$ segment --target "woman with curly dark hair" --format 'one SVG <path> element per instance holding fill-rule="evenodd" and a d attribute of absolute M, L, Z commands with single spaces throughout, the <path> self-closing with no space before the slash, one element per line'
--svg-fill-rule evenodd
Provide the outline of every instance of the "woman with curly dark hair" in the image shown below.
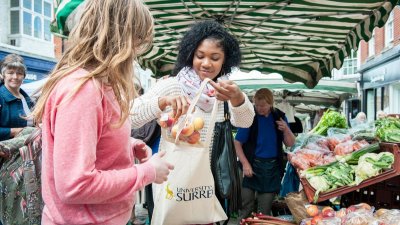
<path fill-rule="evenodd" d="M 217 101 L 217 114 L 215 122 L 220 122 L 224 120 L 224 101 L 228 102 L 231 118 L 231 122 L 234 126 L 246 128 L 252 124 L 254 113 L 254 108 L 248 98 L 233 81 L 228 80 L 228 76 L 231 72 L 233 67 L 238 67 L 240 63 L 241 55 L 238 41 L 230 34 L 219 23 L 212 21 L 202 21 L 194 24 L 186 33 L 183 37 L 180 43 L 178 56 L 172 76 L 166 79 L 160 81 L 146 93 L 139 98 L 135 99 L 131 117 L 133 127 L 140 127 L 146 123 L 156 118 L 160 118 L 162 113 L 168 113 L 172 111 L 176 118 L 187 112 L 191 102 L 198 91 L 203 80 L 206 78 L 212 79 L 203 91 L 200 98 L 195 107 L 197 115 L 204 119 L 204 128 L 200 131 L 201 140 L 205 140 L 206 132 L 214 129 L 215 123 L 211 123 L 211 114 L 215 101 Z M 162 137 L 159 150 L 164 150 L 167 142 Z M 212 138 L 209 146 L 210 152 L 213 141 Z M 154 214 L 158 210 L 156 204 Z M 172 217 L 175 215 L 166 215 Z M 217 221 L 208 221 L 210 223 Z"/>

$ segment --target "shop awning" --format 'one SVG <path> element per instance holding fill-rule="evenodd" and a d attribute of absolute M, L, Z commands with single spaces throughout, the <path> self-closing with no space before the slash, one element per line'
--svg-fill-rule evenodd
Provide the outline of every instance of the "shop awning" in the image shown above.
<path fill-rule="evenodd" d="M 398 0 L 388 0 L 384 1 L 372 0 L 263 0 L 254 1 L 244 0 L 239 1 L 217 0 L 145 0 L 155 18 L 155 36 L 153 48 L 139 59 L 141 65 L 152 70 L 156 77 L 169 74 L 173 67 L 177 54 L 177 44 L 188 26 L 196 21 L 207 19 L 219 21 L 240 41 L 243 54 L 243 60 L 240 70 L 245 71 L 258 70 L 264 73 L 280 73 L 287 82 L 302 82 L 308 87 L 314 87 L 322 77 L 330 77 L 333 68 L 339 69 L 342 65 L 344 58 L 350 54 L 352 50 L 356 50 L 361 40 L 368 41 L 374 28 L 383 26 L 393 8 L 397 4 Z"/>

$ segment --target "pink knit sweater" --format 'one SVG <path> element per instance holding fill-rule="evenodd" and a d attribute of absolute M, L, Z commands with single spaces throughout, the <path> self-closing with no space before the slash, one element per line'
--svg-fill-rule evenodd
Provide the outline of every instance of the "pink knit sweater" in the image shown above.
<path fill-rule="evenodd" d="M 43 120 L 42 187 L 43 198 L 45 205 L 43 212 L 42 224 L 94 224 L 125 225 L 130 217 L 134 202 L 135 192 L 155 180 L 155 169 L 149 162 L 134 166 L 134 155 L 133 144 L 135 140 L 130 137 L 130 123 L 128 119 L 120 128 L 111 127 L 118 121 L 120 111 L 111 88 L 102 88 L 98 82 L 92 81 L 86 82 L 75 96 L 63 102 L 78 83 L 78 79 L 89 73 L 83 69 L 79 69 L 62 80 L 52 92 L 46 104 Z"/>

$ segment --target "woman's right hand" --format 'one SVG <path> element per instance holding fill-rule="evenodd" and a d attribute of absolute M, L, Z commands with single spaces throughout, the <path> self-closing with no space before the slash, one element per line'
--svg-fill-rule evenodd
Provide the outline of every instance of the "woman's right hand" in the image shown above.
<path fill-rule="evenodd" d="M 159 107 L 163 112 L 167 106 L 170 106 L 172 109 L 175 116 L 175 118 L 179 118 L 181 115 L 186 114 L 190 105 L 190 99 L 186 96 L 180 95 L 177 95 L 173 96 L 164 96 L 159 98 Z"/>
<path fill-rule="evenodd" d="M 254 173 L 250 164 L 251 163 L 247 163 L 243 164 L 243 175 L 247 177 L 252 177 Z"/>
<path fill-rule="evenodd" d="M 164 182 L 165 181 L 167 181 L 169 173 L 170 170 L 174 169 L 174 166 L 171 164 L 162 159 L 162 158 L 166 153 L 165 151 L 161 151 L 161 152 L 155 154 L 149 159 L 149 163 L 151 163 L 154 167 L 156 171 L 156 178 L 154 182 L 155 183 L 160 184 Z"/>

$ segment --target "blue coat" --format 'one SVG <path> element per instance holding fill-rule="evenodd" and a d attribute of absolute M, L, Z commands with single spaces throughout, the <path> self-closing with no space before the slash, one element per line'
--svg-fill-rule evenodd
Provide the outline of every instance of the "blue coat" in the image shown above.
<path fill-rule="evenodd" d="M 0 141 L 6 140 L 11 138 L 10 136 L 11 128 L 26 127 L 28 121 L 20 117 L 25 115 L 25 111 L 24 113 L 23 107 L 22 100 L 17 98 L 13 95 L 10 92 L 4 85 L 0 85 Z M 32 109 L 33 103 L 28 95 L 20 88 L 20 92 L 24 97 L 29 107 Z"/>

